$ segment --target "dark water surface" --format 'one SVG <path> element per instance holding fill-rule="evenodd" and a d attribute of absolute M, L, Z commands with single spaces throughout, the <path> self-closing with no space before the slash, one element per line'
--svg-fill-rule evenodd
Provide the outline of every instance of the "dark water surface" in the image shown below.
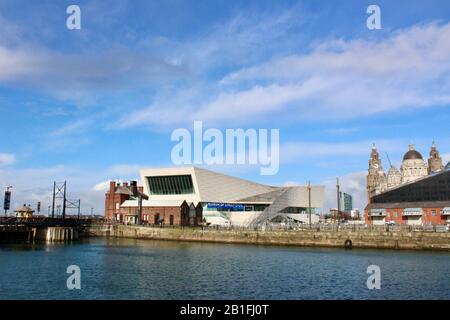
<path fill-rule="evenodd" d="M 91 239 L 71 244 L 0 245 L 0 299 L 302 299 L 450 299 L 450 253 L 436 252 L 353 250 L 257 246 L 116 239 Z M 65 283 L 70 275 L 65 272 L 69 265 L 78 265 L 81 270 L 81 290 L 68 290 Z M 366 283 L 369 276 L 366 272 L 369 265 L 378 265 L 381 269 L 381 290 L 368 290 Z"/>

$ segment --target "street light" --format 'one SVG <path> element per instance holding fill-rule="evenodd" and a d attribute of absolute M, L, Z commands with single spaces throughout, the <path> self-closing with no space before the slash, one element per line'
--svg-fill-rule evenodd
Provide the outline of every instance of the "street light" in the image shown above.
<path fill-rule="evenodd" d="M 308 182 L 308 203 L 309 219 L 309 224 L 310 230 L 312 226 L 311 209 L 311 184 L 309 180 Z"/>

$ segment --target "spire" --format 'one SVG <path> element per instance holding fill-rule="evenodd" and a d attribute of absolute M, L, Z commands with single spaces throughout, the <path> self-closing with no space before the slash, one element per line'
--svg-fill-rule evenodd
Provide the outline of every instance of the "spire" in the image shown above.
<path fill-rule="evenodd" d="M 410 151 L 414 151 L 415 149 L 415 145 L 413 144 L 409 144 L 409 149 Z"/>
<path fill-rule="evenodd" d="M 376 150 L 376 146 L 375 143 L 373 143 L 372 150 Z"/>

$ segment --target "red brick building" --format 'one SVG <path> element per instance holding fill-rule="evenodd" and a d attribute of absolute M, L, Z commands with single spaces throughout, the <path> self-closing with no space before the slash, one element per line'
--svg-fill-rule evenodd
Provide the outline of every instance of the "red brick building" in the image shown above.
<path fill-rule="evenodd" d="M 109 189 L 105 196 L 105 216 L 108 221 L 129 224 L 135 224 L 139 221 L 143 224 L 168 225 L 199 226 L 202 222 L 202 214 L 203 208 L 199 202 L 196 207 L 193 203 L 188 203 L 184 201 L 177 200 L 153 201 L 142 200 L 142 213 L 140 219 L 137 219 L 139 210 L 134 188 L 136 188 L 139 192 L 143 193 L 143 187 L 137 186 L 135 180 L 130 183 L 117 184 L 111 180 Z"/>
<path fill-rule="evenodd" d="M 128 183 L 124 182 L 122 185 L 114 181 L 110 181 L 109 189 L 105 196 L 105 216 L 106 220 L 111 221 L 115 220 L 118 214 L 119 214 L 120 206 L 125 201 L 130 199 L 133 195 Z"/>
<path fill-rule="evenodd" d="M 383 225 L 392 221 L 399 225 L 441 225 L 450 223 L 450 202 L 440 202 L 416 203 L 404 202 L 406 203 L 382 204 L 374 204 L 368 205 L 366 209 L 365 220 L 367 224 Z"/>

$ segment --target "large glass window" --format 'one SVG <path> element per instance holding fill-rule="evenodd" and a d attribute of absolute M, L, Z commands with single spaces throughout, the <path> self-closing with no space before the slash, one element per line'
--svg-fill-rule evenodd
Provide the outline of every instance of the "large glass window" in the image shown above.
<path fill-rule="evenodd" d="M 373 197 L 372 200 L 373 203 L 384 203 L 407 202 L 420 202 L 427 201 L 431 202 L 438 201 L 450 201 L 450 172 L 445 172 L 440 174 L 426 178 L 426 179 L 415 182 L 381 194 Z"/>
<path fill-rule="evenodd" d="M 194 189 L 191 175 L 178 175 L 176 176 L 163 176 L 147 177 L 149 185 L 150 190 L 150 194 L 155 195 L 185 194 L 194 194 Z"/>

